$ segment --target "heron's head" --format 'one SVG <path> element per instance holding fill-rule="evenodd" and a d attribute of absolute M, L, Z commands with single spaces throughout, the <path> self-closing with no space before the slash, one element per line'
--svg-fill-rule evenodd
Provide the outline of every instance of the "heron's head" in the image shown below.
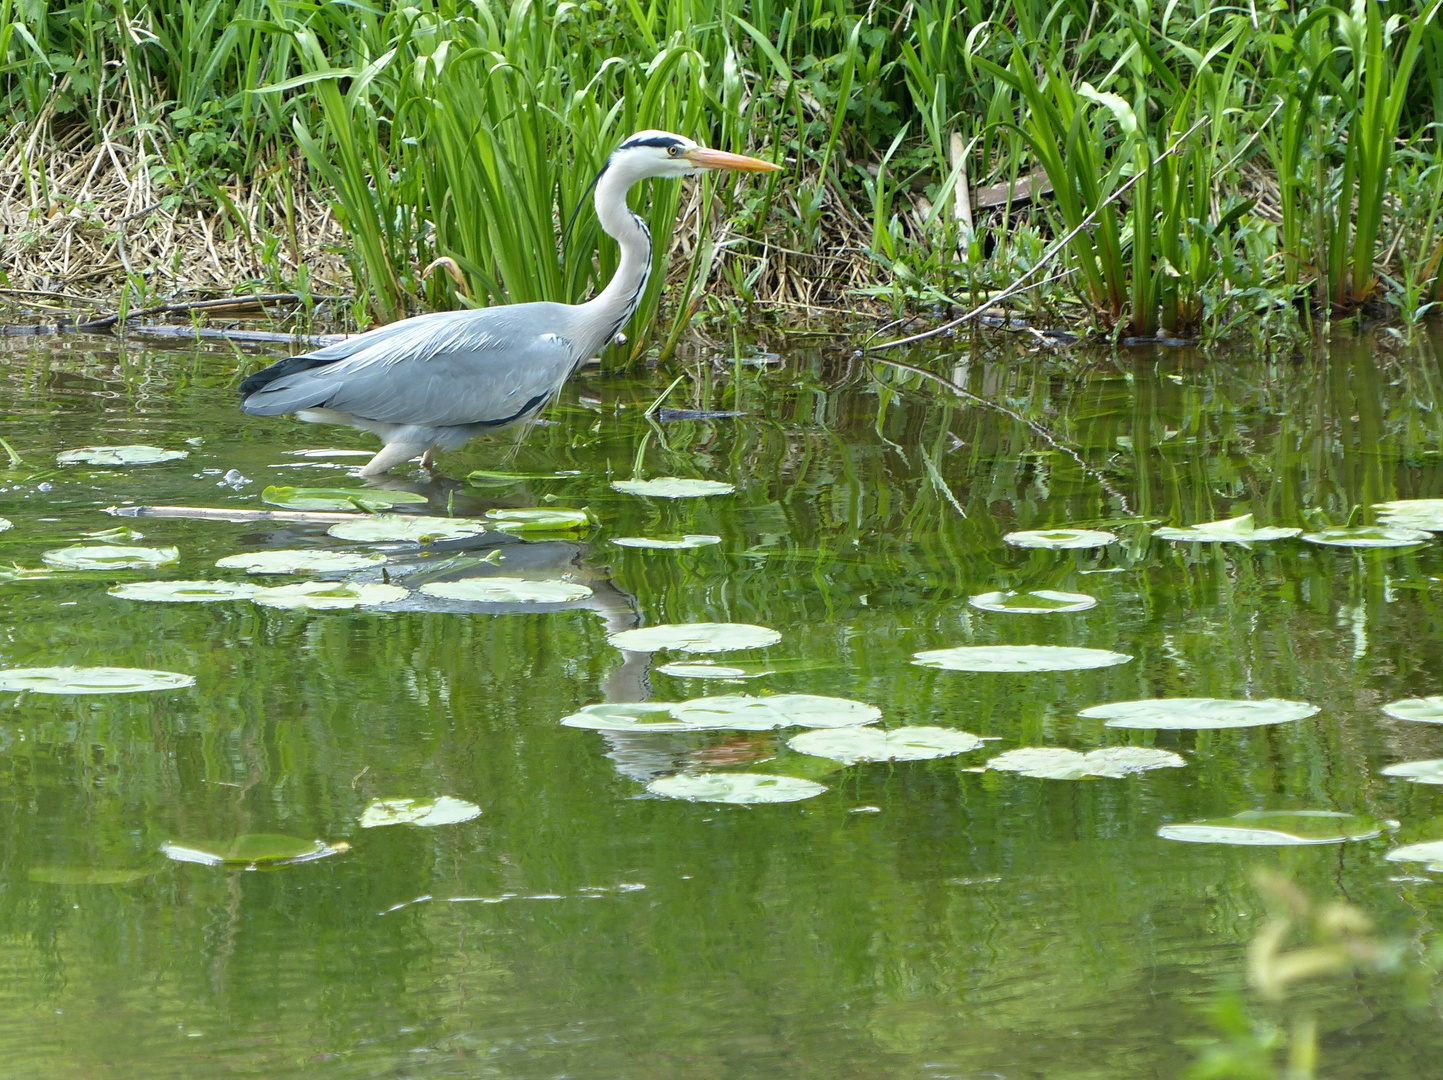
<path fill-rule="evenodd" d="M 707 170 L 760 171 L 778 171 L 781 166 L 759 159 L 706 148 L 683 136 L 659 130 L 645 130 L 632 135 L 613 152 L 606 166 L 607 170 L 615 169 L 632 179 L 651 177 L 685 177 Z"/>

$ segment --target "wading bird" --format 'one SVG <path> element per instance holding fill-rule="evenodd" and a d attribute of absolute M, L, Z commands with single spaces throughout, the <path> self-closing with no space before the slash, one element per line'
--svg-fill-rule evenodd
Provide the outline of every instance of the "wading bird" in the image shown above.
<path fill-rule="evenodd" d="M 651 270 L 653 243 L 643 220 L 626 205 L 626 192 L 645 178 L 680 178 L 708 170 L 773 171 L 781 167 L 762 160 L 705 148 L 682 136 L 650 129 L 631 136 L 613 152 L 594 183 L 596 210 L 602 229 L 620 244 L 620 263 L 610 282 L 594 299 L 578 305 L 538 302 L 427 314 L 395 322 L 304 355 L 282 359 L 241 383 L 242 411 L 257 416 L 295 415 L 305 421 L 349 425 L 377 434 L 385 445 L 361 471 L 361 476 L 377 476 L 419 455 L 423 467 L 431 467 L 436 451 L 455 448 L 482 434 L 531 419 L 552 399 L 579 365 L 613 339 L 637 308 Z"/>

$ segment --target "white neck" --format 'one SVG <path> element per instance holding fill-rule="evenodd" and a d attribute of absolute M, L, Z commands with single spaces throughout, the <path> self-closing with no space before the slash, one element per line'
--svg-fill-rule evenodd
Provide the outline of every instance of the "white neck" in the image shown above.
<path fill-rule="evenodd" d="M 641 177 L 630 175 L 622 168 L 607 168 L 596 185 L 595 205 L 599 221 L 604 231 L 619 243 L 621 256 L 617 270 L 608 284 L 595 298 L 578 306 L 588 335 L 596 339 L 587 343 L 586 355 L 606 346 L 631 317 L 639 304 L 650 274 L 653 248 L 650 234 L 641 219 L 627 207 L 626 192 Z"/>

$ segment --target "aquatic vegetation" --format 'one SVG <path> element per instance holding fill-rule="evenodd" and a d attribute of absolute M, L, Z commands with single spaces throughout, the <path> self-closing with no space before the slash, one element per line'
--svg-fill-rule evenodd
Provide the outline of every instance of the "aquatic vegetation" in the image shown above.
<path fill-rule="evenodd" d="M 1443 696 L 1427 696 L 1429 697 L 1403 699 L 1382 705 L 1382 711 L 1388 716 L 1403 720 L 1427 723 L 1443 723 Z"/>
<path fill-rule="evenodd" d="M 268 549 L 254 552 L 226 556 L 216 561 L 216 567 L 226 569 L 243 569 L 249 574 L 302 574 L 348 572 L 382 566 L 389 558 L 382 554 L 328 551 L 317 549 Z"/>
<path fill-rule="evenodd" d="M 161 845 L 160 852 L 173 861 L 215 867 L 231 867 L 248 870 L 277 868 L 308 863 L 350 850 L 350 844 L 342 842 L 328 844 L 320 840 L 306 841 L 295 837 L 277 834 L 246 834 L 225 842 L 188 842 L 184 844 L 169 841 Z"/>
<path fill-rule="evenodd" d="M 1396 548 L 1409 547 L 1432 540 L 1430 533 L 1418 529 L 1380 526 L 1339 526 L 1302 534 L 1301 539 L 1309 543 L 1327 546 L 1362 548 Z"/>
<path fill-rule="evenodd" d="M 610 486 L 617 491 L 628 494 L 676 499 L 702 497 L 713 495 L 732 494 L 735 490 L 734 485 L 725 482 L 675 477 L 659 477 L 657 478 L 613 481 Z"/>
<path fill-rule="evenodd" d="M 151 464 L 186 458 L 188 451 L 170 450 L 144 445 L 126 445 L 122 446 L 88 446 L 60 452 L 56 458 L 58 464 L 72 464 L 79 463 L 108 466 L 126 466 Z"/>
<path fill-rule="evenodd" d="M 660 733 L 711 731 L 765 731 L 789 727 L 828 729 L 869 725 L 881 720 L 881 710 L 869 704 L 854 700 L 810 694 L 781 694 L 768 696 L 722 695 L 669 703 L 650 702 L 589 705 L 559 721 L 566 726 L 605 731 L 644 731 Z"/>
<path fill-rule="evenodd" d="M 863 761 L 925 760 L 952 756 L 973 750 L 983 745 L 982 739 L 965 731 L 931 726 L 909 726 L 887 730 L 865 727 L 845 727 L 809 731 L 788 739 L 788 747 L 801 753 L 827 758 L 848 765 Z"/>
<path fill-rule="evenodd" d="M 1399 763 L 1384 767 L 1381 771 L 1382 775 L 1404 777 L 1415 783 L 1430 784 L 1443 784 L 1443 758 Z"/>
<path fill-rule="evenodd" d="M 722 664 L 711 661 L 690 661 L 688 662 L 674 662 L 658 666 L 655 670 L 659 673 L 679 678 L 714 679 L 723 679 L 730 680 L 756 678 L 774 673 L 775 667 L 765 664 L 746 664 L 736 663 Z"/>
<path fill-rule="evenodd" d="M 149 569 L 177 561 L 180 553 L 177 548 L 153 548 L 118 545 L 77 545 L 71 547 L 47 551 L 42 554 L 42 560 L 47 566 L 61 570 L 92 570 Z"/>
<path fill-rule="evenodd" d="M 127 583 L 115 586 L 109 590 L 110 595 L 123 599 L 154 602 L 197 603 L 250 599 L 260 587 L 244 582 L 212 581 L 185 581 L 168 580 Z"/>
<path fill-rule="evenodd" d="M 1117 538 L 1113 533 L 1099 530 L 1065 529 L 1011 532 L 1004 535 L 1003 539 L 1006 543 L 1019 547 L 1058 550 L 1101 547 L 1116 542 Z"/>
<path fill-rule="evenodd" d="M 707 534 L 687 534 L 677 539 L 672 539 L 641 537 L 613 537 L 610 542 L 619 546 L 633 548 L 667 550 L 681 550 L 715 545 L 721 543 L 721 537 Z"/>
<path fill-rule="evenodd" d="M 1132 660 L 1132 656 L 1106 650 L 1060 646 L 1033 645 L 1005 646 L 969 646 L 921 651 L 914 654 L 913 663 L 921 666 L 960 671 L 1020 673 L 1093 669 L 1127 663 Z"/>
<path fill-rule="evenodd" d="M 1303 530 L 1299 528 L 1281 527 L 1255 527 L 1253 515 L 1247 514 L 1235 518 L 1198 524 L 1184 528 L 1162 527 L 1153 530 L 1153 535 L 1158 538 L 1178 542 L 1231 543 L 1246 543 L 1291 538 L 1300 535 Z"/>
<path fill-rule="evenodd" d="M 364 488 L 358 489 L 339 489 L 280 486 L 268 486 L 261 493 L 262 501 L 273 505 L 300 510 L 345 510 L 360 509 L 368 512 L 386 509 L 403 504 L 424 504 L 429 501 L 427 496 L 412 492 Z"/>
<path fill-rule="evenodd" d="M 483 603 L 566 603 L 584 599 L 592 595 L 592 590 L 587 586 L 567 581 L 496 576 L 464 579 L 457 581 L 428 583 L 420 586 L 421 593 L 443 599 Z"/>
<path fill-rule="evenodd" d="M 1009 751 L 988 760 L 985 767 L 995 770 L 1015 772 L 1027 777 L 1047 779 L 1080 779 L 1088 777 L 1118 778 L 1161 768 L 1185 767 L 1187 763 L 1182 757 L 1169 751 L 1144 747 L 1121 746 L 1099 749 L 1084 753 L 1064 748 L 1026 747 Z"/>
<path fill-rule="evenodd" d="M 480 807 L 472 803 L 449 796 L 439 796 L 434 798 L 396 798 L 374 801 L 367 805 L 358 823 L 361 828 L 373 828 L 398 824 L 408 824 L 425 827 L 464 823 L 481 815 Z"/>
<path fill-rule="evenodd" d="M 168 671 L 114 667 L 32 667 L 0 669 L 0 691 L 52 694 L 113 694 L 184 688 L 195 684 L 194 676 Z"/>
<path fill-rule="evenodd" d="M 812 798 L 825 792 L 826 786 L 803 778 L 746 773 L 703 773 L 699 774 L 681 774 L 656 779 L 647 784 L 647 790 L 655 794 L 686 801 L 727 803 L 747 805 L 794 802 Z"/>
<path fill-rule="evenodd" d="M 1252 846 L 1289 846 L 1327 844 L 1372 839 L 1399 827 L 1399 822 L 1335 811 L 1311 810 L 1245 811 L 1230 817 L 1163 825 L 1156 834 L 1164 839 L 1188 842 Z"/>
<path fill-rule="evenodd" d="M 592 520 L 585 510 L 558 508 L 491 509 L 486 515 L 487 523 L 496 530 L 507 532 L 563 532 L 586 531 L 592 527 Z"/>
<path fill-rule="evenodd" d="M 1105 719 L 1108 727 L 1164 730 L 1179 729 L 1205 730 L 1250 727 L 1298 721 L 1316 715 L 1320 710 L 1309 703 L 1279 699 L 1248 700 L 1199 698 L 1163 698 L 1109 703 L 1085 708 L 1078 713 L 1080 717 Z"/>
<path fill-rule="evenodd" d="M 720 623 L 690 623 L 686 624 L 662 624 L 614 633 L 606 639 L 614 647 L 631 651 L 673 650 L 694 653 L 714 653 L 767 647 L 781 641 L 781 633 L 770 628 L 748 624 Z"/>
<path fill-rule="evenodd" d="M 397 602 L 409 595 L 408 590 L 399 586 L 376 583 L 351 583 L 314 581 L 257 589 L 250 598 L 262 606 L 291 609 L 320 610 L 345 610 L 363 607 L 374 607 Z"/>
<path fill-rule="evenodd" d="M 1067 613 L 1089 610 L 1098 604 L 1096 598 L 1085 594 L 1061 592 L 1054 590 L 1035 590 L 1026 592 L 1008 591 L 992 592 L 969 597 L 969 605 L 983 611 L 1020 614 Z"/>
<path fill-rule="evenodd" d="M 433 517 L 404 517 L 399 515 L 379 514 L 352 522 L 337 523 L 328 529 L 328 534 L 339 539 L 373 543 L 403 542 L 425 544 L 480 535 L 488 530 L 487 522 L 470 519 Z"/>
<path fill-rule="evenodd" d="M 1389 851 L 1385 857 L 1391 862 L 1421 862 L 1425 864 L 1428 871 L 1443 872 L 1443 841 L 1432 841 L 1407 845 Z"/>

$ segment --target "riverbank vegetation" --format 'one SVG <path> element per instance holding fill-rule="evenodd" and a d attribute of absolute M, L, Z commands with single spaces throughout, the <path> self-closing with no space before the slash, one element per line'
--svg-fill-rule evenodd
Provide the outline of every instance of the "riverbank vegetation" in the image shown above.
<path fill-rule="evenodd" d="M 1443 158 L 1436 123 L 1443 115 L 1443 1 L 1220 5 L 1194 0 L 1162 4 L 1055 0 L 425 0 L 404 4 L 233 0 L 0 0 L 0 172 L 4 299 L 40 310 L 92 302 L 137 308 L 182 297 L 293 291 L 306 306 L 329 298 L 360 324 L 469 304 L 582 298 L 610 274 L 615 258 L 583 197 L 609 150 L 630 131 L 657 126 L 785 164 L 775 177 L 650 184 L 637 195 L 663 263 L 630 330 L 632 355 L 678 334 L 685 319 L 654 319 L 665 288 L 667 310 L 726 325 L 761 305 L 783 313 L 867 312 L 897 317 L 979 307 L 1026 275 L 1007 308 L 1031 325 L 1109 337 L 1283 335 L 1358 313 L 1416 323 L 1443 298 Z"/>

